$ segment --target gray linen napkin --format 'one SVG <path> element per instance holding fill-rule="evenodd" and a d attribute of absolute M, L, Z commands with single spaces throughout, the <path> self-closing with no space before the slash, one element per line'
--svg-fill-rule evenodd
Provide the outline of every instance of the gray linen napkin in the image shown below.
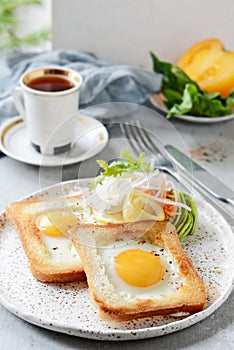
<path fill-rule="evenodd" d="M 162 75 L 145 70 L 141 68 L 124 65 L 112 65 L 100 60 L 89 54 L 69 50 L 65 51 L 58 50 L 39 54 L 20 54 L 13 56 L 0 58 L 0 124 L 8 118 L 18 114 L 13 102 L 12 95 L 14 88 L 18 85 L 20 77 L 23 73 L 34 68 L 53 65 L 57 65 L 71 68 L 80 72 L 83 78 L 83 83 L 80 94 L 80 108 L 83 109 L 90 106 L 108 102 L 126 102 L 138 104 L 144 104 L 151 94 L 160 91 Z"/>

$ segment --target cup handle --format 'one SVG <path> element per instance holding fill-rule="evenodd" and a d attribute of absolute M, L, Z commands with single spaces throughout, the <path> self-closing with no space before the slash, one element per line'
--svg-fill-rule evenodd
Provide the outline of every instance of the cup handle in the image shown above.
<path fill-rule="evenodd" d="M 24 120 L 25 124 L 26 122 L 26 117 L 25 108 L 22 102 L 23 90 L 20 86 L 17 86 L 14 91 L 13 94 L 14 103 L 17 109 L 21 116 Z"/>

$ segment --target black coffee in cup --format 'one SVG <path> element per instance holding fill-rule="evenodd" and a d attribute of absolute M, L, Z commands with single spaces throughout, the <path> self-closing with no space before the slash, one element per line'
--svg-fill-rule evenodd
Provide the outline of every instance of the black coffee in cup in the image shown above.
<path fill-rule="evenodd" d="M 25 72 L 20 79 L 20 86 L 16 87 L 13 94 L 16 107 L 24 120 L 26 125 L 29 139 L 31 143 L 38 152 L 47 155 L 54 155 L 59 153 L 63 153 L 70 149 L 71 145 L 74 140 L 74 135 L 77 123 L 76 117 L 79 104 L 79 92 L 82 82 L 82 78 L 79 73 L 71 69 L 64 67 L 44 67 Z"/>
<path fill-rule="evenodd" d="M 37 77 L 31 80 L 27 83 L 27 86 L 35 90 L 37 90 L 47 92 L 58 92 L 67 90 L 73 88 L 75 85 L 70 81 L 60 76 L 50 75 L 45 75 L 43 76 Z"/>

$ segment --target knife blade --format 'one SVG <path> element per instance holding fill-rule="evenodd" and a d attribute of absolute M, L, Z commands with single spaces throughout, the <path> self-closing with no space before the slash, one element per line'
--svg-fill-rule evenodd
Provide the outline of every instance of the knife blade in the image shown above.
<path fill-rule="evenodd" d="M 191 177 L 191 175 L 196 183 L 215 197 L 225 202 L 230 203 L 234 206 L 234 192 L 221 181 L 214 175 L 205 169 L 185 154 L 172 145 L 164 145 L 166 150 L 167 150 L 172 158 L 175 162 L 178 167 L 180 168 Z"/>

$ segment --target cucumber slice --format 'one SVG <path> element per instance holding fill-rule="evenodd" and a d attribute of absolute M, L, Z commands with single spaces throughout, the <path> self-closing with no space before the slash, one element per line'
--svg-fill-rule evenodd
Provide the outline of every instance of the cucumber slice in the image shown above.
<path fill-rule="evenodd" d="M 183 226 L 179 233 L 179 239 L 181 240 L 189 233 L 187 233 L 191 228 L 191 222 L 193 222 L 192 214 L 188 212 L 187 219 L 186 223 Z"/>
<path fill-rule="evenodd" d="M 197 215 L 198 215 L 196 203 L 190 195 L 186 193 L 179 191 L 177 191 L 178 198 L 178 202 L 185 204 L 191 208 L 191 212 L 182 207 L 178 207 L 176 213 L 176 217 L 170 220 L 175 227 L 180 240 L 183 240 L 189 233 L 189 235 L 193 235 L 195 231 L 197 222 Z"/>
<path fill-rule="evenodd" d="M 177 229 L 177 233 L 179 234 L 182 228 L 183 228 L 187 221 L 188 215 L 188 211 L 185 211 L 185 212 L 182 219 L 181 223 L 178 225 Z"/>
<path fill-rule="evenodd" d="M 186 226 L 188 227 L 184 226 L 183 230 L 181 230 L 179 238 L 180 238 L 180 242 L 181 241 L 188 235 L 191 234 L 191 230 L 193 227 L 194 222 L 194 218 L 192 214 L 190 212 L 189 215 L 188 226 Z"/>
<path fill-rule="evenodd" d="M 194 218 L 193 222 L 193 226 L 191 230 L 190 235 L 193 235 L 195 231 L 197 223 L 197 219 L 198 213 L 196 203 L 193 199 L 190 204 L 191 210 L 192 208 L 193 220 Z"/>
<path fill-rule="evenodd" d="M 186 209 L 182 207 L 178 207 L 177 212 L 177 216 L 174 222 L 173 223 L 176 228 L 180 225 L 184 217 L 184 216 Z M 178 201 L 184 204 L 185 204 L 184 194 L 182 192 L 178 191 L 177 190 L 178 197 Z"/>

